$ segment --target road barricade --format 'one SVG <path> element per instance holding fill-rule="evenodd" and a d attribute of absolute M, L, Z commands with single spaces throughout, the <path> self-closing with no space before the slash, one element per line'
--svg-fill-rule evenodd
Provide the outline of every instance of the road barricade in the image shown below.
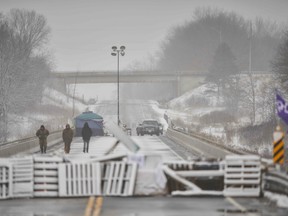
<path fill-rule="evenodd" d="M 102 180 L 103 184 L 102 193 L 103 196 L 132 196 L 134 192 L 135 182 L 137 170 L 137 164 L 135 163 L 127 163 L 122 161 L 120 162 L 107 162 L 102 164 Z"/>
<path fill-rule="evenodd" d="M 141 155 L 110 155 L 97 158 L 88 156 L 84 158 L 78 157 L 74 157 L 70 161 L 65 157 L 46 155 L 37 155 L 32 157 L 0 159 L 0 199 L 14 198 L 19 197 L 72 197 L 95 196 L 121 196 L 169 194 L 176 195 L 197 195 L 236 196 L 243 197 L 252 196 L 256 197 L 260 195 L 261 171 L 260 157 L 252 155 L 229 155 L 222 161 L 181 161 L 167 162 L 163 163 L 160 155 Z"/>
<path fill-rule="evenodd" d="M 56 156 L 48 155 L 37 155 L 28 157 L 4 158 L 0 158 L 0 199 L 4 199 L 22 197 L 69 197 L 98 196 L 130 196 L 134 195 L 135 184 L 138 167 L 137 163 L 132 162 L 122 161 L 123 157 L 118 155 L 100 158 L 96 159 L 87 157 L 83 160 L 75 158 L 71 161 L 67 161 L 65 157 Z M 106 161 L 111 160 L 122 160 L 120 161 Z"/>
<path fill-rule="evenodd" d="M 224 193 L 225 196 L 239 196 L 243 197 L 253 196 L 257 197 L 260 196 L 261 186 L 261 166 L 260 157 L 255 155 L 227 155 L 225 159 L 225 175 L 224 182 L 225 186 Z"/>
<path fill-rule="evenodd" d="M 63 162 L 63 159 L 64 158 L 46 155 L 44 156 L 35 156 L 34 159 L 34 197 L 57 197 L 59 189 L 58 184 L 58 170 L 59 164 Z"/>
<path fill-rule="evenodd" d="M 12 182 L 13 176 L 12 169 L 12 165 L 4 160 L 0 160 L 0 199 L 5 199 L 13 197 L 13 189 Z"/>
<path fill-rule="evenodd" d="M 197 161 L 191 162 L 182 161 L 178 162 L 172 162 L 168 163 L 163 166 L 164 171 L 168 178 L 168 190 L 172 195 L 176 195 L 178 196 L 182 195 L 186 196 L 195 195 L 209 195 L 216 196 L 223 195 L 223 180 L 224 172 L 222 164 L 216 161 L 215 162 L 203 161 Z"/>
<path fill-rule="evenodd" d="M 33 157 L 31 156 L 25 156 L 27 157 L 11 158 L 9 161 L 11 162 L 13 175 L 13 187 L 12 189 L 14 198 L 19 197 L 33 197 L 34 185 L 34 168 Z"/>
<path fill-rule="evenodd" d="M 58 178 L 59 186 L 59 197 L 69 197 L 82 196 L 101 195 L 101 170 L 100 163 L 63 163 L 59 164 L 59 174 Z"/>
<path fill-rule="evenodd" d="M 128 157 L 128 160 L 132 161 L 136 161 L 138 165 L 137 175 L 135 185 L 134 195 L 139 196 L 167 195 L 167 179 L 163 171 L 162 166 L 162 159 L 161 155 L 155 154 L 149 154 L 143 155 L 139 154 L 137 155 L 132 155 Z"/>

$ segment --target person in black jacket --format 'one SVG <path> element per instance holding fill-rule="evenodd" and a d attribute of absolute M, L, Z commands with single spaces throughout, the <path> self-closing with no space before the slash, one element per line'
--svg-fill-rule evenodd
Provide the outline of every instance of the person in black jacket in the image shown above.
<path fill-rule="evenodd" d="M 41 154 L 46 153 L 47 145 L 47 138 L 49 134 L 49 131 L 43 126 L 45 125 L 41 125 L 40 127 L 41 128 L 37 130 L 36 135 L 39 139 L 39 143 L 41 152 Z"/>
<path fill-rule="evenodd" d="M 83 127 L 82 130 L 82 136 L 84 144 L 83 149 L 84 154 L 86 151 L 88 154 L 89 146 L 89 142 L 92 135 L 92 131 L 87 122 L 85 122 Z"/>

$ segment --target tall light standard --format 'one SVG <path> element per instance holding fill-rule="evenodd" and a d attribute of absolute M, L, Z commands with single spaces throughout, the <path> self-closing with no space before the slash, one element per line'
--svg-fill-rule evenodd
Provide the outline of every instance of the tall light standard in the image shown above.
<path fill-rule="evenodd" d="M 120 53 L 122 57 L 123 56 L 125 55 L 124 49 L 125 51 L 125 46 L 121 46 L 120 49 L 117 49 L 117 46 L 113 46 L 112 49 L 112 51 L 111 55 L 113 56 L 117 56 L 117 122 L 118 126 L 120 125 L 119 110 L 119 55 Z"/>

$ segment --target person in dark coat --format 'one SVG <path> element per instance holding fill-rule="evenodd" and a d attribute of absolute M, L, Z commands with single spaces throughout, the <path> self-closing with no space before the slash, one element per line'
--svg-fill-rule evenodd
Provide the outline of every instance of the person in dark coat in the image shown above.
<path fill-rule="evenodd" d="M 89 146 L 90 139 L 92 135 L 92 131 L 87 122 L 86 121 L 82 129 L 82 136 L 84 144 L 83 149 L 84 154 L 86 151 L 88 154 Z"/>
<path fill-rule="evenodd" d="M 69 124 L 66 124 L 66 126 L 62 133 L 62 136 L 64 144 L 64 152 L 67 154 L 69 154 L 70 150 L 71 143 L 73 138 L 74 133 Z"/>
<path fill-rule="evenodd" d="M 37 130 L 36 135 L 39 139 L 39 143 L 41 152 L 41 154 L 46 153 L 47 145 L 47 138 L 49 134 L 49 131 L 43 126 L 45 125 L 41 125 L 40 127 L 41 128 Z"/>

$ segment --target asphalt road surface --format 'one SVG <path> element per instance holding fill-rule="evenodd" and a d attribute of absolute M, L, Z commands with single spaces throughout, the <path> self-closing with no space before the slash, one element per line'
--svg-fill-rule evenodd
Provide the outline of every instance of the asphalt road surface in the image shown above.
<path fill-rule="evenodd" d="M 245 198 L 229 199 L 221 197 L 164 197 L 161 196 L 157 197 L 104 197 L 103 202 L 99 216 L 231 216 L 288 216 L 288 209 L 275 208 L 277 207 L 265 199 Z M 63 199 L 57 198 L 17 199 L 0 201 L 0 215 L 5 216 L 84 216 L 86 208 L 89 198 L 67 198 Z"/>

